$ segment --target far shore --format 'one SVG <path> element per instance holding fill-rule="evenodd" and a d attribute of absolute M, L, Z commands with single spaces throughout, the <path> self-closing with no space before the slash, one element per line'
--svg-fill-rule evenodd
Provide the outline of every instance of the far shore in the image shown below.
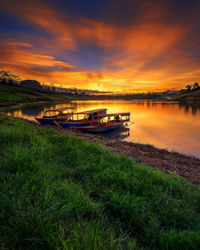
<path fill-rule="evenodd" d="M 118 99 L 94 99 L 83 99 L 79 98 L 81 99 L 67 100 L 62 100 L 51 102 L 53 101 L 40 101 L 30 102 L 12 103 L 0 103 L 0 108 L 21 107 L 19 106 L 28 105 L 46 104 L 53 104 L 70 103 L 74 101 L 109 101 L 119 101 L 136 102 L 147 102 L 162 103 L 171 104 L 178 103 L 178 101 L 174 101 L 158 100 L 153 100 L 145 99 L 141 100 L 139 99 L 132 100 Z"/>
<path fill-rule="evenodd" d="M 45 104 L 55 104 L 64 103 L 64 101 L 54 101 L 56 102 L 48 101 L 40 101 L 32 102 L 28 101 L 30 102 L 16 103 L 10 103 L 6 104 L 6 103 L 2 105 L 0 102 L 0 108 L 9 108 L 20 107 L 26 105 L 35 105 L 39 104 L 37 105 L 42 104 L 40 105 Z M 66 103 L 71 102 L 71 100 L 69 101 L 66 100 L 65 104 Z"/>
<path fill-rule="evenodd" d="M 22 87 L 11 86 L 1 85 L 0 88 L 0 107 L 11 107 L 19 105 L 30 104 L 56 103 L 65 103 L 73 101 L 89 101 L 93 100 L 98 101 L 115 101 L 138 102 L 151 102 L 170 103 L 168 104 L 175 103 L 179 103 L 185 105 L 198 105 L 199 103 L 200 90 L 194 91 L 190 93 L 180 94 L 177 96 L 168 97 L 156 96 L 153 95 L 149 96 L 144 94 L 120 95 L 122 96 L 110 95 L 89 95 L 66 93 L 48 92 L 40 91 L 33 89 Z"/>

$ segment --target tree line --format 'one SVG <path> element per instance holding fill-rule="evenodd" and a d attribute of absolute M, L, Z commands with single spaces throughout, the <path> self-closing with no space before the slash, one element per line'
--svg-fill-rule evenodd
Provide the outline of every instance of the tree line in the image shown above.
<path fill-rule="evenodd" d="M 189 92 L 194 91 L 200 89 L 200 86 L 198 82 L 193 83 L 195 84 L 190 85 L 186 85 L 185 89 L 183 90 Z"/>

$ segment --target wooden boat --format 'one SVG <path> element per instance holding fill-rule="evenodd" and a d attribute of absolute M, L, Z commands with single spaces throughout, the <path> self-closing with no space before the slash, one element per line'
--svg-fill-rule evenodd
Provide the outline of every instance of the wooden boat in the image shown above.
<path fill-rule="evenodd" d="M 35 119 L 41 124 L 43 124 L 54 125 L 54 121 L 60 122 L 64 121 L 69 118 L 69 116 L 73 113 L 74 109 L 74 107 L 62 107 L 64 108 L 54 109 L 46 110 L 43 114 L 43 116 L 41 117 L 36 116 Z"/>
<path fill-rule="evenodd" d="M 55 119 L 54 123 L 58 126 L 62 128 L 77 127 L 89 126 L 92 122 L 98 122 L 101 118 L 101 117 L 106 115 L 106 113 L 107 109 L 94 109 L 96 110 L 82 111 L 84 112 L 73 113 L 70 115 L 69 116 L 67 120 L 63 121 L 56 121 Z"/>
<path fill-rule="evenodd" d="M 82 132 L 93 133 L 101 133 L 110 131 L 121 127 L 122 124 L 120 123 L 110 123 L 106 122 L 108 123 L 101 123 L 93 124 L 88 126 L 80 127 L 76 127 L 76 130 L 78 130 Z"/>
<path fill-rule="evenodd" d="M 116 113 L 112 114 L 108 114 L 104 116 L 102 116 L 99 122 L 92 122 L 91 125 L 82 127 L 76 127 L 75 129 L 82 132 L 93 133 L 101 133 L 110 131 L 116 129 L 120 128 L 125 125 L 123 124 L 130 121 L 130 113 Z"/>

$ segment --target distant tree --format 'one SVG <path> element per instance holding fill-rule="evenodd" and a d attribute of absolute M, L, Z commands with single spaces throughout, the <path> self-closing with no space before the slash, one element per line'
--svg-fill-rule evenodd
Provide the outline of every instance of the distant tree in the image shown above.
<path fill-rule="evenodd" d="M 50 87 L 52 91 L 55 91 L 56 87 L 54 86 L 55 84 L 54 83 L 50 83 Z"/>
<path fill-rule="evenodd" d="M 73 92 L 77 94 L 78 90 L 75 86 L 73 88 Z"/>
<path fill-rule="evenodd" d="M 0 78 L 13 80 L 17 81 L 21 81 L 21 78 L 19 76 L 15 75 L 14 75 L 9 71 L 0 71 Z"/>
<path fill-rule="evenodd" d="M 194 90 L 199 89 L 200 86 L 199 85 L 196 81 L 193 85 L 193 89 L 196 89 Z"/>
<path fill-rule="evenodd" d="M 186 88 L 186 91 L 190 92 L 191 90 L 191 85 L 188 85 L 184 88 Z"/>

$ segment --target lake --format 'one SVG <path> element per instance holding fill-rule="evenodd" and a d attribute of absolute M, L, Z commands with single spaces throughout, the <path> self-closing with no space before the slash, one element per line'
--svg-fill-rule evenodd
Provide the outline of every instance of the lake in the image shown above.
<path fill-rule="evenodd" d="M 142 101 L 138 102 L 134 101 L 117 101 L 113 100 L 105 101 L 98 101 L 75 101 L 69 104 L 63 103 L 64 104 L 29 105 L 13 108 L 4 109 L 3 112 L 15 117 L 20 117 L 31 120 L 34 120 L 34 116 L 40 114 L 45 110 L 51 108 L 58 108 L 66 106 L 74 106 L 76 111 L 81 111 L 99 108 L 107 108 L 107 113 L 122 112 L 131 112 L 131 120 L 135 123 L 129 127 L 129 129 L 124 132 L 108 134 L 111 136 L 117 136 L 123 140 L 147 144 L 151 144 L 157 147 L 180 152 L 186 154 L 193 155 L 200 158 L 200 107 L 187 106 L 176 103 L 170 103 L 152 102 Z"/>

